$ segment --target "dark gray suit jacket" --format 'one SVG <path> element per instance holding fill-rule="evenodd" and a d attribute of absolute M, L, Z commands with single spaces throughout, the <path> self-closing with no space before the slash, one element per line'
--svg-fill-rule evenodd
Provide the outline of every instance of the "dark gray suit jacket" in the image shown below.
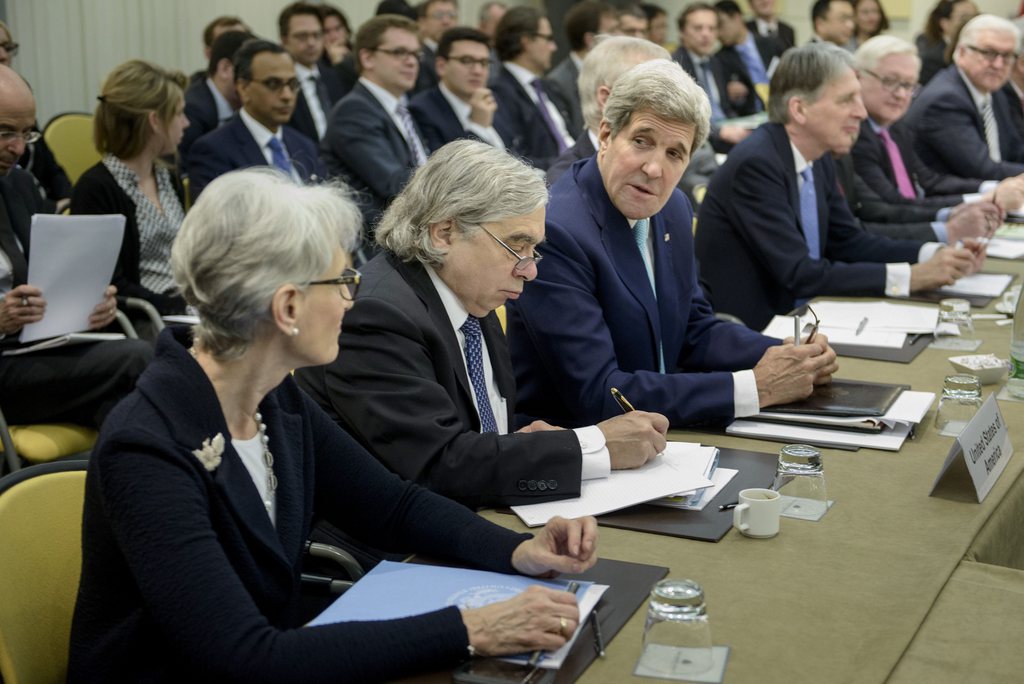
<path fill-rule="evenodd" d="M 419 262 L 404 263 L 391 253 L 380 253 L 361 270 L 364 278 L 356 306 L 346 315 L 338 360 L 326 366 L 301 369 L 295 373 L 299 384 L 337 421 L 392 470 L 403 477 L 471 506 L 515 505 L 579 496 L 582 459 L 579 443 L 573 431 L 555 431 L 502 435 L 480 432 L 480 422 L 458 340 L 449 317 L 426 270 Z M 506 400 L 508 425 L 513 426 L 516 390 L 507 343 L 494 312 L 480 320 L 498 390 Z"/>
<path fill-rule="evenodd" d="M 559 110 L 567 112 L 569 116 L 565 123 L 569 132 L 574 138 L 579 137 L 584 130 L 584 124 L 579 93 L 577 83 L 579 72 L 571 57 L 567 56 L 564 60 L 552 69 L 544 79 L 547 93 Z"/>

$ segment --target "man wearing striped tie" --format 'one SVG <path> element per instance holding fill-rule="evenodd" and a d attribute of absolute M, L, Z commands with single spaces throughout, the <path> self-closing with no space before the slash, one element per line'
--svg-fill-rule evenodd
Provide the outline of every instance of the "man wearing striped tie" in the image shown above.
<path fill-rule="evenodd" d="M 320 144 L 321 155 L 331 175 L 341 177 L 354 189 L 368 230 L 376 224 L 386 206 L 403 187 L 414 170 L 427 162 L 428 150 L 408 108 L 407 94 L 416 84 L 421 52 L 416 23 L 404 17 L 385 14 L 376 16 L 363 24 L 356 33 L 354 48 L 360 78 L 352 91 L 338 102 L 331 111 L 326 133 Z M 365 247 L 372 242 L 368 234 Z"/>
<path fill-rule="evenodd" d="M 916 150 L 923 163 L 940 172 L 968 178 L 997 180 L 1024 173 L 1024 135 L 1014 126 L 1006 93 L 1002 89 L 1020 50 L 1021 36 L 1017 27 L 1009 21 L 993 15 L 978 15 L 967 23 L 960 33 L 954 55 L 954 63 L 936 75 L 921 92 L 900 125 L 914 133 Z"/>

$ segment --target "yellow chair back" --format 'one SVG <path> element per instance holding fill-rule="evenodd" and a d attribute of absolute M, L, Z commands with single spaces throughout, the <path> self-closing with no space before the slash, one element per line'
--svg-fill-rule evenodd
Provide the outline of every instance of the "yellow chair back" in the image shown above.
<path fill-rule="evenodd" d="M 15 452 L 26 461 L 35 464 L 51 461 L 91 450 L 97 438 L 97 431 L 78 425 L 58 423 L 54 424 L 45 424 L 10 426 L 10 433 Z M 4 449 L 0 442 L 0 454 Z"/>
<path fill-rule="evenodd" d="M 66 113 L 55 116 L 46 126 L 43 135 L 48 146 L 52 151 L 57 161 L 64 169 L 72 183 L 76 183 L 78 179 L 86 170 L 100 161 L 101 155 L 93 145 L 93 116 L 85 113 Z"/>
<path fill-rule="evenodd" d="M 0 480 L 0 590 L 0 676 L 6 684 L 56 684 L 66 681 L 70 629 L 81 569 L 81 529 L 86 467 L 84 462 L 65 462 L 31 467 Z"/>

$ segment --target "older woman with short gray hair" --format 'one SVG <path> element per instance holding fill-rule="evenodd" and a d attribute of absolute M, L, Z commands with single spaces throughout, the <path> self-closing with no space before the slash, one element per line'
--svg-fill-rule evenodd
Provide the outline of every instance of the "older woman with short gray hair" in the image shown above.
<path fill-rule="evenodd" d="M 168 328 L 160 336 L 155 359 L 130 395 L 108 416 L 89 464 L 84 515 L 82 576 L 71 634 L 69 681 L 191 681 L 302 682 L 383 681 L 454 665 L 471 654 L 497 655 L 562 646 L 580 619 L 573 595 L 540 588 L 483 608 L 452 607 L 404 619 L 304 627 L 298 611 L 301 558 L 314 519 L 328 520 L 351 536 L 387 548 L 415 551 L 499 571 L 532 574 L 584 570 L 596 562 L 594 521 L 552 521 L 536 538 L 495 527 L 462 506 L 392 475 L 295 386 L 290 369 L 326 363 L 337 357 L 340 327 L 361 283 L 348 254 L 360 230 L 358 212 L 346 193 L 330 187 L 299 187 L 275 170 L 232 171 L 211 182 L 185 221 L 172 251 L 175 280 L 201 321 L 195 328 Z"/>

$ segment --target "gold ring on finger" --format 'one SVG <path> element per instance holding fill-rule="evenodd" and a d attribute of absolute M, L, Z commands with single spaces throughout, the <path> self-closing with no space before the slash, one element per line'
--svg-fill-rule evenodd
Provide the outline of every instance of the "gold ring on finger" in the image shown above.
<path fill-rule="evenodd" d="M 560 617 L 560 632 L 563 636 L 568 637 L 567 629 L 568 623 L 565 617 Z"/>

